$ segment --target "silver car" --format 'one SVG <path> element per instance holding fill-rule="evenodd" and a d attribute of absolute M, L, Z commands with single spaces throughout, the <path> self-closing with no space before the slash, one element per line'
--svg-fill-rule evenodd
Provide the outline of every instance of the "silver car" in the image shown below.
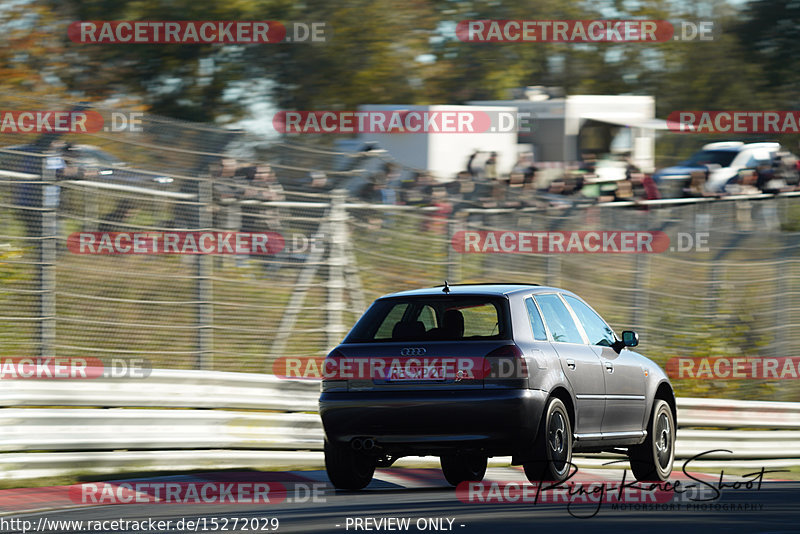
<path fill-rule="evenodd" d="M 633 474 L 638 480 L 664 481 L 672 471 L 677 413 L 674 392 L 667 376 L 655 363 L 630 349 L 638 345 L 637 333 L 625 330 L 619 338 L 603 319 L 577 295 L 562 289 L 526 284 L 446 285 L 398 293 L 376 299 L 340 345 L 327 356 L 319 408 L 325 432 L 325 462 L 330 481 L 339 489 L 361 489 L 371 482 L 375 467 L 387 467 L 400 457 L 411 455 L 439 455 L 444 476 L 452 484 L 483 479 L 489 456 L 512 456 L 513 465 L 523 465 L 529 481 L 561 481 L 569 475 L 573 452 L 597 452 L 627 449 Z"/>

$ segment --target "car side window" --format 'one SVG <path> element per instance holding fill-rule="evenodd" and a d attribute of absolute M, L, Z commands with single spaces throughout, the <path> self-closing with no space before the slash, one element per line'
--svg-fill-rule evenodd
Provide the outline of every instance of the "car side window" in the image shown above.
<path fill-rule="evenodd" d="M 579 330 L 567 308 L 561 300 L 556 294 L 548 294 L 544 295 L 537 295 L 535 299 L 541 309 L 546 323 L 552 335 L 555 342 L 576 343 L 583 344 L 584 342 Z"/>
<path fill-rule="evenodd" d="M 598 314 L 582 301 L 574 297 L 567 295 L 563 296 L 579 319 L 589 340 L 589 343 L 593 345 L 612 346 L 615 341 L 615 336 L 613 331 Z"/>
<path fill-rule="evenodd" d="M 408 307 L 408 303 L 404 303 L 392 307 L 378 328 L 374 337 L 374 339 L 392 339 L 392 331 L 397 322 L 401 321 Z"/>
<path fill-rule="evenodd" d="M 488 303 L 483 305 L 473 306 L 460 310 L 464 320 L 464 331 L 463 336 L 467 338 L 475 336 L 481 336 L 490 337 L 498 333 L 498 312 L 493 304 Z"/>
<path fill-rule="evenodd" d="M 539 312 L 532 298 L 527 298 L 525 301 L 530 322 L 535 340 L 546 341 L 547 337 L 543 321 Z"/>

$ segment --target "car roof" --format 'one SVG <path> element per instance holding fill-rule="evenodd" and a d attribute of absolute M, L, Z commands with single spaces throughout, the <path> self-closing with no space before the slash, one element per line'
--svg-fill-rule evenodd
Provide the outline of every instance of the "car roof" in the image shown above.
<path fill-rule="evenodd" d="M 744 146 L 744 142 L 715 142 L 706 144 L 701 148 L 704 150 L 725 150 L 738 151 Z"/>
<path fill-rule="evenodd" d="M 498 296 L 506 296 L 517 293 L 546 292 L 559 291 L 567 293 L 572 292 L 557 288 L 528 283 L 483 283 L 479 284 L 448 284 L 450 292 L 446 295 L 475 295 Z M 446 294 L 443 291 L 444 285 L 405 291 L 385 295 L 380 298 L 387 298 L 417 296 L 442 296 Z"/>
<path fill-rule="evenodd" d="M 722 151 L 739 152 L 750 149 L 776 149 L 780 147 L 780 144 L 776 142 L 764 142 L 750 143 L 746 144 L 742 142 L 733 142 L 728 141 L 724 142 L 716 142 L 707 144 L 702 147 L 702 150 L 709 150 Z"/>

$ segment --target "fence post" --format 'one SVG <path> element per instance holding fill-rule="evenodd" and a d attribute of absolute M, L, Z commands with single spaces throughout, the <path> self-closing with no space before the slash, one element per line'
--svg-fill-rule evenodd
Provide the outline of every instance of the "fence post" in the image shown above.
<path fill-rule="evenodd" d="M 631 327 L 641 330 L 645 325 L 646 312 L 648 308 L 648 291 L 649 273 L 650 266 L 649 257 L 647 253 L 640 252 L 636 255 L 634 281 L 634 288 L 632 318 L 632 322 Z"/>
<path fill-rule="evenodd" d="M 39 347 L 38 356 L 42 361 L 55 357 L 56 327 L 56 272 L 57 250 L 57 212 L 59 197 L 59 187 L 56 183 L 57 156 L 50 154 L 41 159 L 41 201 L 38 212 L 33 216 L 37 219 L 40 232 L 38 247 L 37 276 L 37 284 L 40 290 L 38 333 Z"/>
<path fill-rule="evenodd" d="M 792 244 L 792 235 L 787 235 L 779 234 L 777 241 L 781 246 L 777 251 L 775 255 L 775 259 L 777 264 L 775 316 L 775 325 L 783 325 L 786 321 L 786 316 L 788 311 L 794 308 L 789 300 L 793 294 L 790 288 L 790 284 L 788 280 L 791 276 L 791 269 L 793 265 L 792 259 L 782 257 L 782 250 L 787 250 Z M 790 353 L 792 345 L 788 343 L 788 328 L 780 327 L 775 330 L 775 342 L 773 354 L 778 357 L 795 356 Z"/>
<path fill-rule="evenodd" d="M 447 278 L 450 282 L 457 283 L 461 281 L 461 254 L 455 250 L 453 243 L 453 239 L 461 228 L 461 221 L 455 213 L 452 213 L 448 221 L 448 226 L 447 241 L 446 245 L 447 249 Z"/>
<path fill-rule="evenodd" d="M 206 254 L 195 255 L 196 277 L 197 325 L 197 340 L 196 344 L 197 352 L 196 369 L 206 370 L 213 369 L 213 257 Z M 213 185 L 211 179 L 207 177 L 199 180 L 197 185 L 198 217 L 198 225 L 200 229 L 211 229 L 213 225 L 212 210 L 213 195 L 212 190 Z"/>
<path fill-rule="evenodd" d="M 346 249 L 347 233 L 347 213 L 344 205 L 346 198 L 346 192 L 342 190 L 337 190 L 333 192 L 331 208 L 329 216 L 331 233 L 330 248 L 328 259 L 328 276 L 327 285 L 328 291 L 327 314 L 327 326 L 326 330 L 328 347 L 334 347 L 340 342 L 344 332 L 343 320 L 345 279 L 345 265 L 347 261 Z"/>
<path fill-rule="evenodd" d="M 84 214 L 83 231 L 98 231 L 99 209 L 99 204 L 98 193 L 94 188 L 84 186 L 83 189 Z"/>
<path fill-rule="evenodd" d="M 557 287 L 560 285 L 561 259 L 558 254 L 549 253 L 546 258 L 546 284 L 553 287 Z"/>

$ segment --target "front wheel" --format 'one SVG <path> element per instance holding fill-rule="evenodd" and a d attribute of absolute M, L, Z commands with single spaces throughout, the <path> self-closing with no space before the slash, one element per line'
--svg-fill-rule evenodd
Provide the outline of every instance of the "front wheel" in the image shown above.
<path fill-rule="evenodd" d="M 441 456 L 440 461 L 443 474 L 448 483 L 455 486 L 464 481 L 473 481 L 480 482 L 484 477 L 488 463 L 488 459 L 485 455 L 471 454 L 451 454 Z"/>
<path fill-rule="evenodd" d="M 349 446 L 336 445 L 325 440 L 324 447 L 325 464 L 328 477 L 336 489 L 353 490 L 363 489 L 371 482 L 375 468 L 375 459 L 353 450 Z"/>
<path fill-rule="evenodd" d="M 631 470 L 635 478 L 640 481 L 653 482 L 666 481 L 671 473 L 674 457 L 674 446 L 676 437 L 674 416 L 669 406 L 664 400 L 657 399 L 654 403 L 653 409 L 648 426 L 648 434 L 646 439 L 642 444 L 629 447 L 629 454 Z"/>
<path fill-rule="evenodd" d="M 559 482 L 565 480 L 568 476 L 571 463 L 572 445 L 572 433 L 570 421 L 566 407 L 560 399 L 553 397 L 549 401 L 545 410 L 537 437 L 534 444 L 534 460 L 523 465 L 526 476 L 530 482 L 553 481 Z"/>

